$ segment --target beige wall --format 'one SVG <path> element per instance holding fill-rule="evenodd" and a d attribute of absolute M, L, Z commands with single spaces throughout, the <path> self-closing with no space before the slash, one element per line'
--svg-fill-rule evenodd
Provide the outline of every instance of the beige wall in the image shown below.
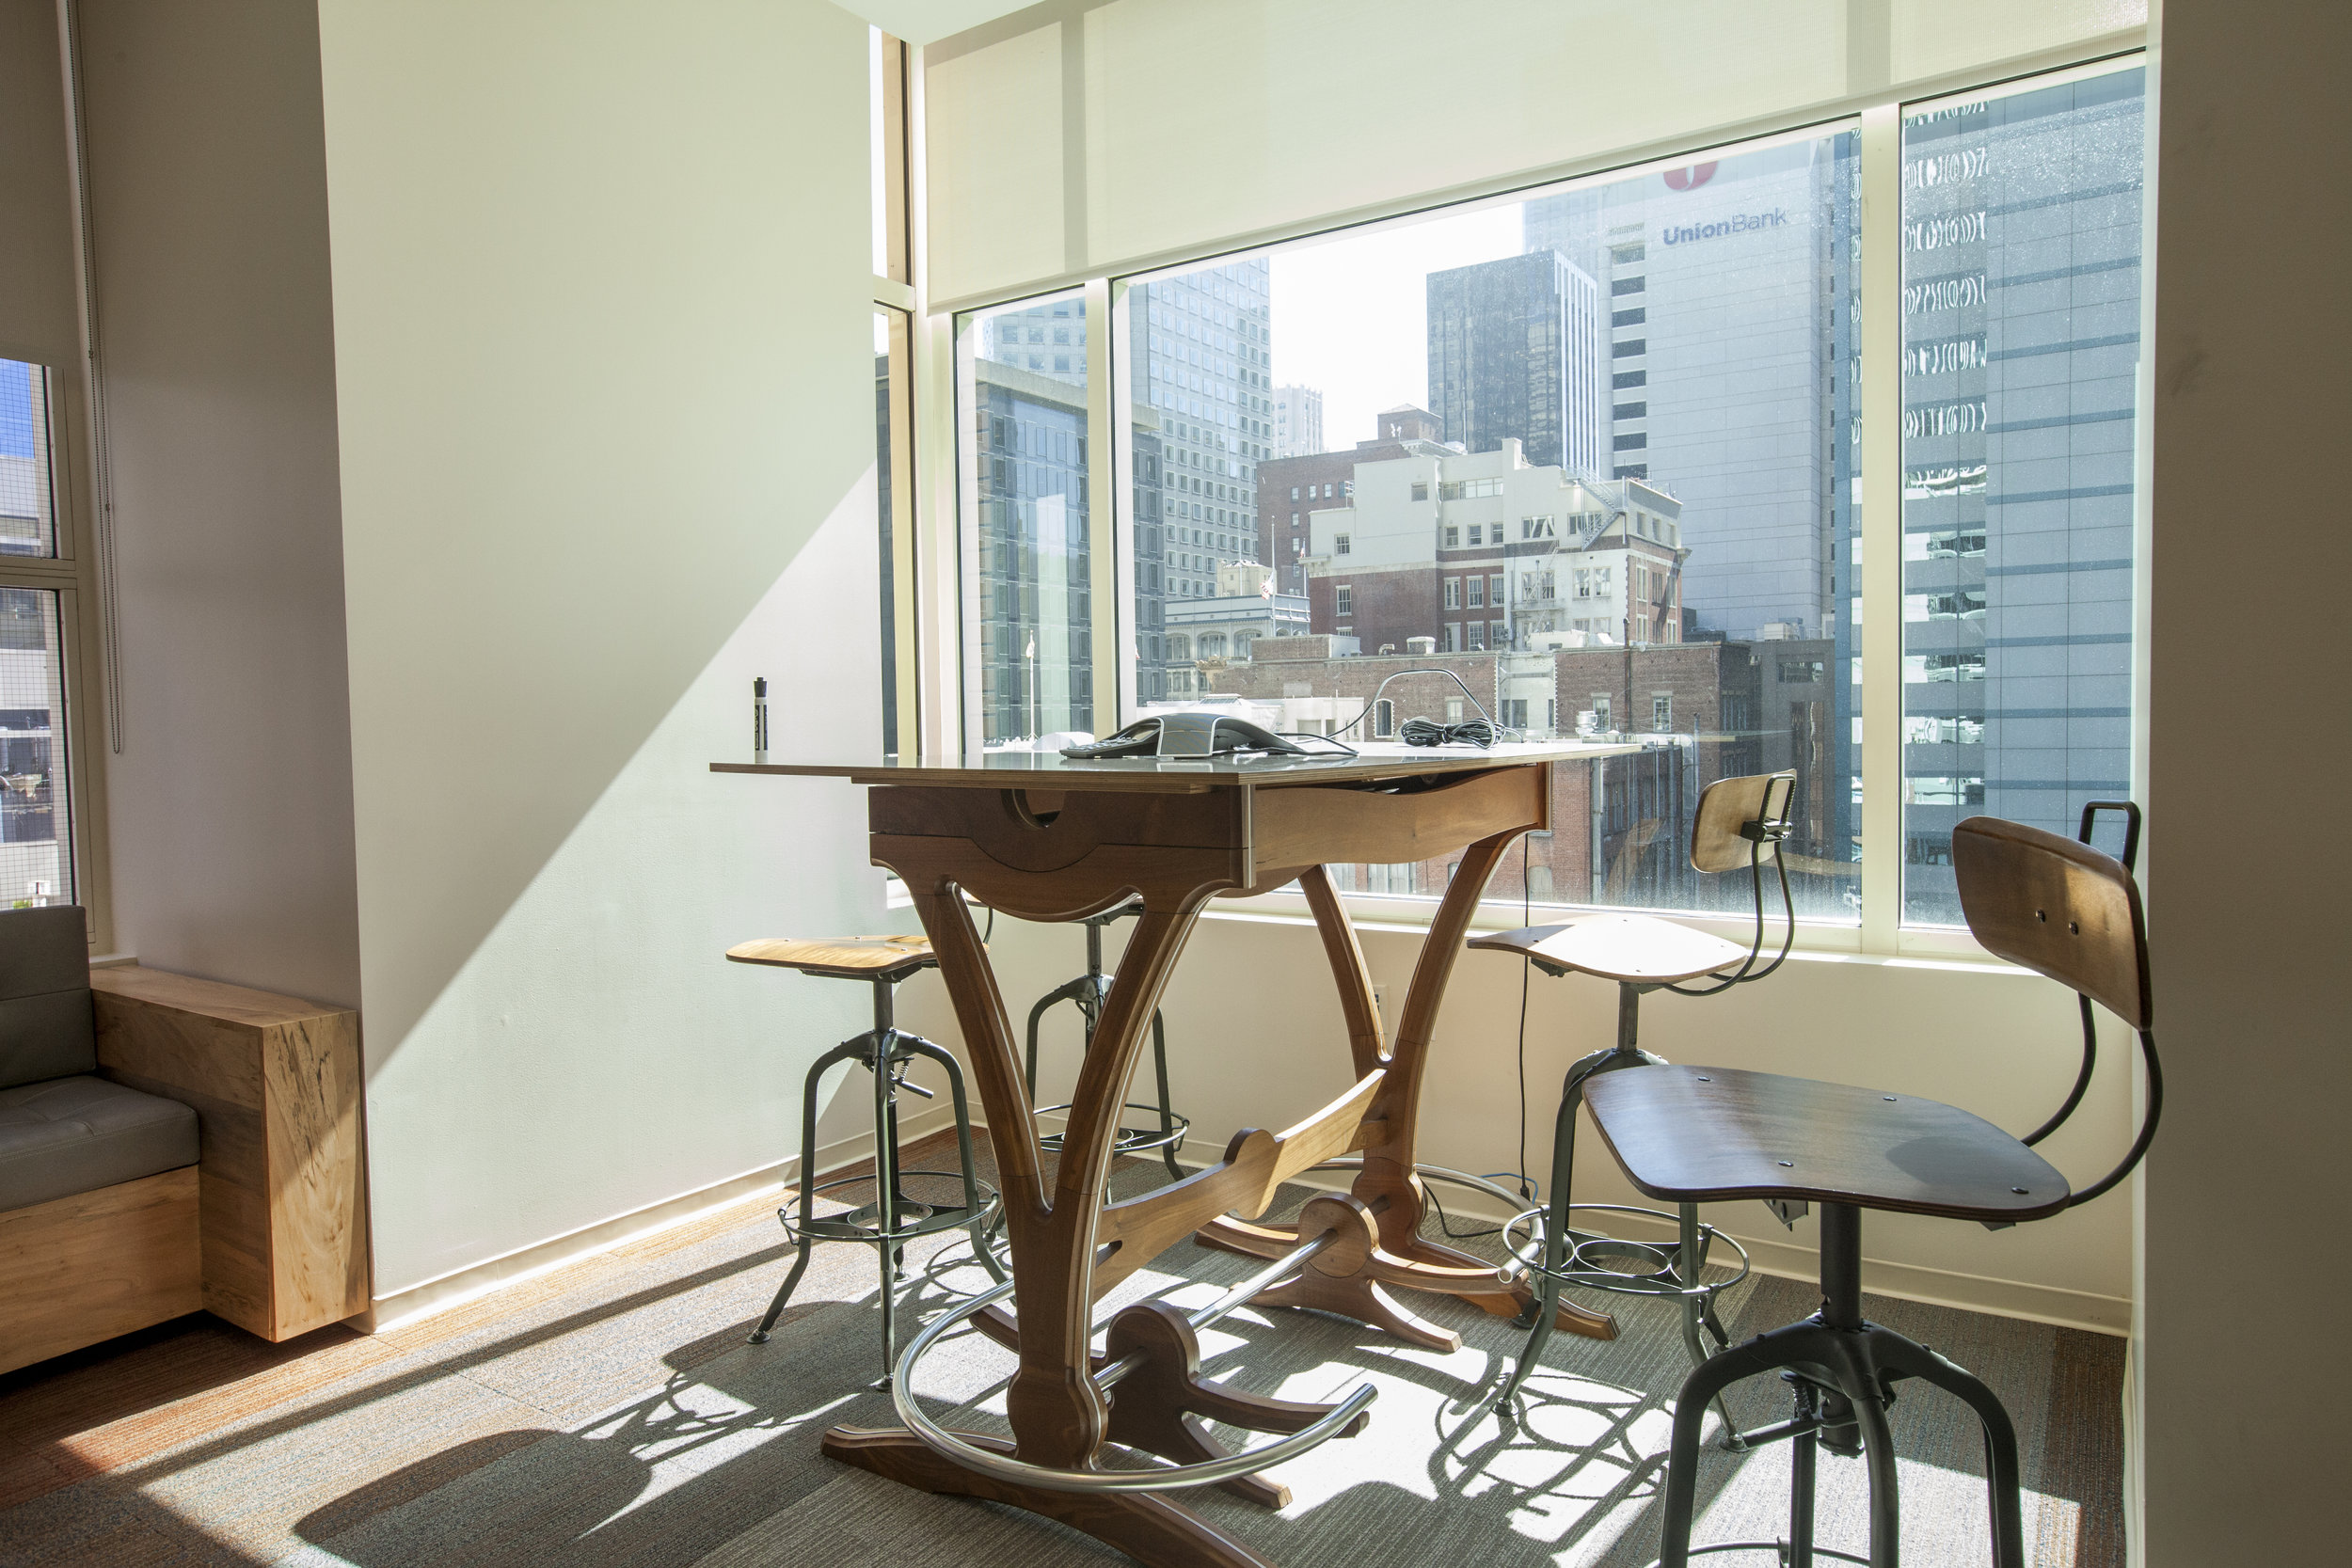
<path fill-rule="evenodd" d="M 315 17 L 304 0 L 191 5 L 160 0 L 82 0 L 81 17 L 96 284 L 111 436 L 120 609 L 120 755 L 106 759 L 115 945 L 158 966 L 346 1005 L 360 1000 L 335 413 L 335 375 Z M 90 724 L 84 747 L 104 746 L 103 726 Z"/>
<path fill-rule="evenodd" d="M 706 764 L 748 750 L 750 678 L 777 682 L 780 748 L 869 751 L 879 742 L 875 603 L 865 24 L 817 0 L 479 4 L 327 0 L 320 8 L 341 424 L 362 976 L 379 1297 L 781 1159 L 807 1060 L 860 1025 L 866 995 L 723 963 L 723 949 L 746 937 L 872 928 L 881 881 L 855 853 L 856 806 L 794 799 L 773 781 L 711 777 Z"/>
<path fill-rule="evenodd" d="M 2333 1345 L 2332 1321 L 2352 1282 L 2338 1232 L 2352 1205 L 2343 1116 L 2352 1097 L 2352 991 L 2344 950 L 2352 859 L 2334 798 L 2352 767 L 2337 586 L 2352 580 L 2352 536 L 2344 525 L 2343 424 L 2352 398 L 2352 309 L 2342 293 L 2352 245 L 2352 10 L 2330 0 L 2166 0 L 2163 21 L 2153 424 L 2154 483 L 2149 872 L 2158 1029 L 2167 1069 L 2166 1118 L 2145 1180 L 2144 1560 L 2153 1568 L 2341 1561 L 2344 1397 L 2352 1378 Z M 2237 526 L 2212 499 L 2212 476 L 2234 468 L 2259 476 L 2259 521 L 2280 544 L 2276 569 L 2205 570 L 2217 533 Z M 2273 695 L 2304 696 L 2316 721 L 2270 726 L 2264 705 Z"/>
<path fill-rule="evenodd" d="M 1670 1059 L 1794 1073 L 1946 1099 L 2022 1132 L 2061 1103 L 2079 1060 L 2079 1030 L 2071 995 L 2030 975 L 1987 966 L 1799 958 L 1769 979 L 1711 1000 L 1655 994 L 1644 1001 L 1642 1045 Z M 1345 1036 L 1318 938 L 1302 918 L 1251 918 L 1231 902 L 1200 924 L 1170 985 L 1166 1008 L 1175 1109 L 1196 1118 L 1187 1160 L 1215 1161 L 1233 1131 L 1283 1127 L 1329 1101 L 1347 1083 Z M 2003 1232 L 1906 1216 L 1872 1214 L 1865 1227 L 1866 1282 L 1873 1289 L 2122 1333 L 2130 1318 L 2130 1202 L 2121 1196 L 2047 1222 Z M 1447 993 L 1422 1113 L 1422 1159 L 1476 1174 L 1515 1165 L 1520 964 L 1498 954 L 1464 953 Z M 1527 990 L 1528 1160 L 1538 1180 L 1549 1171 L 1553 1117 L 1567 1066 L 1614 1040 L 1615 988 L 1589 978 L 1536 976 Z M 1000 919 L 992 950 L 1018 1031 L 1033 1000 L 1083 968 L 1080 932 Z M 2105 1171 L 2130 1142 L 2127 1074 L 2106 1071 L 2081 1110 L 2042 1148 L 2058 1166 L 2085 1181 Z M 1759 1263 L 1810 1277 L 1817 1222 L 1785 1232 L 1758 1203 L 1710 1206 L 1709 1219 L 1762 1247 Z M 1392 1028 L 1420 950 L 1420 933 L 1363 921 L 1359 933 Z M 1585 1123 L 1579 1138 L 1575 1195 L 1582 1200 L 1641 1203 Z M 1041 1053 L 1041 1100 L 1066 1099 L 1077 1063 L 1075 1010 L 1064 1006 Z M 960 1038 L 942 993 L 926 987 L 907 999 L 908 1024 L 945 1041 Z M 1149 1068 L 1142 1069 L 1130 1098 L 1149 1099 Z M 1105 953 L 1114 959 L 1131 926 L 1118 926 Z"/>
<path fill-rule="evenodd" d="M 0 147 L 7 154 L 0 157 L 0 356 L 69 368 L 77 362 L 81 330 L 77 313 L 72 202 L 55 0 L 0 0 Z"/>

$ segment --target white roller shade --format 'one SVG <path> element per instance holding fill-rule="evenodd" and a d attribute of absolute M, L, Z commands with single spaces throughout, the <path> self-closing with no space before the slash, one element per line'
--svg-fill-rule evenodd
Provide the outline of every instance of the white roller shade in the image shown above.
<path fill-rule="evenodd" d="M 1945 89 L 2005 65 L 2129 45 L 2145 24 L 2145 0 L 1499 0 L 1435 7 L 1414 0 L 1068 0 L 1029 8 L 926 49 L 930 293 L 934 303 L 958 304 L 1288 233 L 1426 199 L 1626 161 L 1849 109 L 1865 97 Z"/>
<path fill-rule="evenodd" d="M 0 0 L 0 356 L 69 366 L 79 357 L 72 200 L 55 0 Z"/>

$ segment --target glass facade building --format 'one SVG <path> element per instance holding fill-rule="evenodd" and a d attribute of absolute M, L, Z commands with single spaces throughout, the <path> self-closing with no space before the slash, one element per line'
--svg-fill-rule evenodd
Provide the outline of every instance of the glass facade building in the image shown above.
<path fill-rule="evenodd" d="M 1442 422 L 1443 438 L 1474 452 L 1497 451 L 1505 438 L 1520 439 L 1528 463 L 1597 478 L 1608 477 L 1604 470 L 1607 387 L 1597 290 L 1592 276 L 1553 250 L 1534 249 L 1522 255 L 1432 273 L 1426 278 L 1429 407 Z"/>
<path fill-rule="evenodd" d="M 2084 802 L 2129 794 L 2136 401 L 2139 340 L 2145 71 L 2137 68 L 1909 115 L 1903 129 L 1903 584 L 1905 918 L 1958 923 L 1949 835 L 1958 819 L 1982 813 L 2072 834 Z"/>

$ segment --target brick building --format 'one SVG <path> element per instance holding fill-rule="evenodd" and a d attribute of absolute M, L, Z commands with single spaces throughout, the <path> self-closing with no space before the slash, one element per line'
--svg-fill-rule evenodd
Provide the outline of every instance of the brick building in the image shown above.
<path fill-rule="evenodd" d="M 1359 456 L 1337 496 L 1306 514 L 1302 562 L 1313 627 L 1357 638 L 1368 649 L 1409 649 L 1412 638 L 1429 637 L 1440 652 L 1681 641 L 1684 622 L 1679 503 L 1661 486 L 1635 480 L 1602 481 L 1526 461 L 1518 440 L 1505 437 L 1494 451 L 1467 454 L 1420 442 L 1393 457 Z"/>
<path fill-rule="evenodd" d="M 1263 462 L 1258 467 L 1257 513 L 1259 561 L 1276 567 L 1279 590 L 1292 594 L 1307 592 L 1304 559 L 1310 547 L 1310 515 L 1317 509 L 1349 504 L 1356 464 L 1406 455 L 1422 443 L 1437 449 L 1439 423 L 1432 413 L 1411 405 L 1399 405 L 1378 415 L 1376 437 L 1344 451 L 1316 451 Z"/>
<path fill-rule="evenodd" d="M 1343 740 L 1392 740 L 1406 720 L 1418 716 L 1452 722 L 1477 716 L 1470 700 L 1534 739 L 1591 730 L 1641 746 L 1637 753 L 1553 764 L 1553 825 L 1506 859 L 1490 882 L 1489 897 L 1581 904 L 1744 910 L 1750 897 L 1743 876 L 1703 878 L 1688 868 L 1691 824 L 1700 792 L 1718 778 L 1793 768 L 1799 775 L 1790 869 L 1812 907 L 1834 901 L 1851 850 L 1836 794 L 1829 684 L 1836 673 L 1829 641 L 1770 641 L 1402 656 L 1350 655 L 1348 640 L 1322 635 L 1258 641 L 1251 660 L 1211 673 L 1211 689 L 1274 708 L 1284 730 L 1339 734 Z M 1437 896 L 1453 873 L 1442 859 L 1406 866 L 1334 868 L 1354 891 Z"/>

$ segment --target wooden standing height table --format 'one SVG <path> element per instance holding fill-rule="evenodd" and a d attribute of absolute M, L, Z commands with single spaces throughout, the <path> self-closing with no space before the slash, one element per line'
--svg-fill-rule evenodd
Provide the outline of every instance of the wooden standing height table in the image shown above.
<path fill-rule="evenodd" d="M 1534 1298 L 1522 1279 L 1420 1236 L 1424 1200 L 1414 1155 L 1417 1103 L 1440 999 L 1479 899 L 1501 858 L 1524 832 L 1549 828 L 1551 763 L 1620 754 L 1632 746 L 1533 742 L 1492 749 L 1366 746 L 1356 758 L 1074 761 L 1053 753 L 991 752 L 943 763 L 716 763 L 712 771 L 841 778 L 868 786 L 871 859 L 901 877 L 938 958 L 984 1101 L 1003 1194 L 1017 1317 L 986 1307 L 973 1322 L 1020 1356 L 1006 1400 L 1014 1442 L 959 1433 L 969 1446 L 1060 1471 L 1092 1471 L 1106 1442 L 1185 1464 L 1223 1457 L 1200 1417 L 1260 1432 L 1300 1433 L 1333 1408 L 1251 1397 L 1199 1377 L 1197 1342 L 1182 1313 L 1158 1303 L 1129 1307 L 1111 1321 L 1108 1357 L 1090 1354 L 1094 1304 L 1118 1282 L 1189 1234 L 1206 1244 L 1273 1259 L 1326 1237 L 1295 1276 L 1256 1299 L 1344 1314 L 1421 1345 L 1453 1350 L 1459 1337 L 1414 1317 L 1391 1292 L 1394 1287 L 1462 1297 L 1497 1315 L 1519 1315 Z M 1295 879 L 1306 892 L 1338 990 L 1356 1081 L 1323 1109 L 1285 1131 L 1238 1133 L 1217 1164 L 1144 1197 L 1105 1203 L 1109 1163 L 1127 1086 L 1151 1019 L 1195 920 L 1213 896 L 1265 893 Z M 961 895 L 1031 921 L 1075 921 L 1139 897 L 1144 908 L 1084 1060 L 1049 1192 L 1021 1060 L 995 978 Z M 1160 1491 L 1072 1491 L 977 1468 L 910 1429 L 832 1429 L 826 1452 L 922 1490 L 984 1497 L 1055 1517 L 1153 1565 L 1262 1564 L 1263 1559 Z M 1458 866 L 1431 923 L 1393 1040 L 1385 1037 L 1360 950 L 1324 868 L 1327 863 L 1414 862 L 1458 853 Z M 1294 1227 L 1252 1225 L 1289 1177 L 1351 1150 L 1363 1158 L 1350 1194 L 1314 1198 Z M 1612 1338 L 1611 1319 L 1564 1305 L 1560 1327 Z M 1288 1494 L 1262 1477 L 1243 1476 L 1221 1484 L 1278 1507 Z"/>

